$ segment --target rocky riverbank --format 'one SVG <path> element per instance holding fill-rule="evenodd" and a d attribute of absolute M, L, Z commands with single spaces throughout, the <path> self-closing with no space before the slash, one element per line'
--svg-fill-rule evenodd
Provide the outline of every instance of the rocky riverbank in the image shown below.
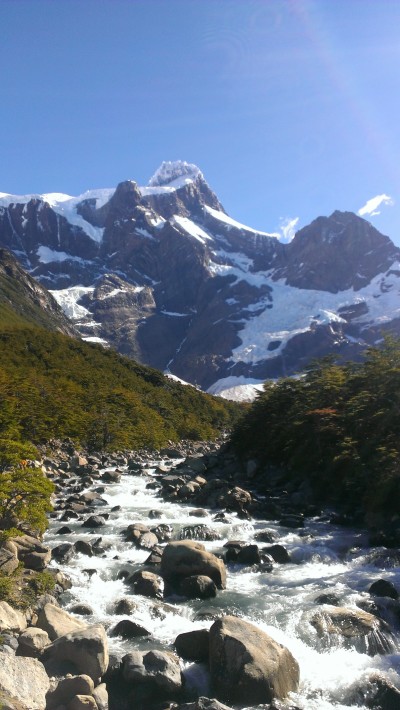
<path fill-rule="evenodd" d="M 259 495 L 256 486 L 248 487 L 249 480 L 256 483 L 256 465 L 249 460 L 243 468 L 233 457 L 219 453 L 218 445 L 186 443 L 157 452 L 122 452 L 109 456 L 76 453 L 71 444 L 54 443 L 37 464 L 56 485 L 53 517 L 55 534 L 60 540 L 49 549 L 41 540 L 26 534 L 5 542 L 0 550 L 2 574 L 12 579 L 23 562 L 25 571 L 19 577 L 20 586 L 32 589 L 31 578 L 45 571 L 54 587 L 41 594 L 40 585 L 24 611 L 6 602 L 0 602 L 0 700 L 5 708 L 17 710 L 77 710 L 84 708 L 119 710 L 142 710 L 174 708 L 181 710 L 218 710 L 228 706 L 243 707 L 295 708 L 287 696 L 299 689 L 299 660 L 286 646 L 227 607 L 223 615 L 202 608 L 197 629 L 177 634 L 172 645 L 155 642 L 150 624 L 147 629 L 137 617 L 137 599 L 146 599 L 154 626 L 168 614 L 180 613 L 179 602 L 222 599 L 229 568 L 267 575 L 291 562 L 292 552 L 279 541 L 275 530 L 261 526 L 250 543 L 232 537 L 212 553 L 208 548 L 219 536 L 214 524 L 232 526 L 232 521 L 273 520 L 300 535 L 308 518 L 320 511 L 307 500 L 307 491 L 280 491 L 278 478 L 268 497 Z M 161 505 L 165 502 L 188 506 L 193 523 L 176 527 L 162 521 L 162 510 L 148 510 L 148 524 L 134 519 L 121 530 L 126 546 L 143 554 L 143 563 L 134 565 L 121 563 L 116 577 L 125 584 L 126 594 L 116 601 L 113 608 L 117 623 L 103 625 L 95 622 L 91 604 L 70 604 L 68 611 L 59 606 L 72 584 L 63 570 L 77 556 L 89 561 L 84 571 L 89 581 L 111 546 L 103 534 L 108 521 L 124 513 L 120 506 L 110 506 L 105 497 L 107 487 L 118 485 L 122 476 L 142 481 L 148 490 L 156 492 Z M 388 609 L 400 619 L 397 587 L 388 579 L 374 575 L 363 607 L 349 607 L 335 594 L 322 595 L 310 616 L 309 625 L 322 644 L 335 642 L 371 656 L 393 654 L 397 647 L 397 628 L 384 618 Z M 387 675 L 379 673 L 366 675 L 362 684 L 354 685 L 347 705 L 389 708 L 400 706 L 400 693 Z M 200 696 L 184 671 L 188 663 L 202 664 L 209 675 L 214 701 Z M 108 650 L 113 638 L 130 644 L 130 651 L 119 656 Z M 75 535 L 80 528 L 85 535 Z"/>

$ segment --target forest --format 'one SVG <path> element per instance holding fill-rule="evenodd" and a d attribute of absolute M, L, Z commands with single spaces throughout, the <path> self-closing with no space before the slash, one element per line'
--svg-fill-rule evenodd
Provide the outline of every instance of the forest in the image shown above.
<path fill-rule="evenodd" d="M 312 363 L 305 374 L 296 378 L 285 378 L 277 382 L 266 382 L 264 391 L 235 427 L 231 439 L 231 444 L 239 455 L 246 458 L 254 457 L 267 472 L 269 466 L 280 467 L 285 473 L 287 481 L 300 485 L 304 481 L 310 484 L 317 499 L 328 504 L 339 505 L 350 513 L 359 510 L 370 515 L 382 511 L 388 516 L 398 516 L 400 500 L 400 341 L 389 336 L 380 347 L 369 348 L 362 363 L 335 363 L 331 357 Z"/>

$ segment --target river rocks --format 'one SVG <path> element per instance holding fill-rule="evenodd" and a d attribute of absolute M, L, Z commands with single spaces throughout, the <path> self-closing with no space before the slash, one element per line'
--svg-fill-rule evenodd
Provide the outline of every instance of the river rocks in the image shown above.
<path fill-rule="evenodd" d="M 180 704 L 177 710 L 231 710 L 231 708 L 215 699 L 211 699 L 204 697 L 200 697 L 197 701 L 188 703 Z"/>
<path fill-rule="evenodd" d="M 63 543 L 58 545 L 52 549 L 52 557 L 59 562 L 65 564 L 70 561 L 74 553 L 74 546 L 70 543 Z"/>
<path fill-rule="evenodd" d="M 78 614 L 84 616 L 89 616 L 93 614 L 93 608 L 86 604 L 84 604 L 79 603 L 74 605 L 70 608 L 70 611 L 74 614 Z"/>
<path fill-rule="evenodd" d="M 150 636 L 152 633 L 139 624 L 128 619 L 123 619 L 117 623 L 110 633 L 110 637 L 115 637 L 119 636 L 125 639 L 129 639 L 141 637 L 146 636 Z"/>
<path fill-rule="evenodd" d="M 398 599 L 399 595 L 393 583 L 387 580 L 380 579 L 371 584 L 368 590 L 370 594 L 381 597 L 388 597 L 392 599 Z"/>
<path fill-rule="evenodd" d="M 127 581 L 132 587 L 134 592 L 150 598 L 162 598 L 163 583 L 163 579 L 159 576 L 151 572 L 144 570 L 138 570 L 129 577 Z"/>
<path fill-rule="evenodd" d="M 0 691 L 11 700 L 15 700 L 18 705 L 19 710 L 45 710 L 46 706 L 46 694 L 51 684 L 42 664 L 37 659 L 15 656 L 0 651 Z"/>
<path fill-rule="evenodd" d="M 179 583 L 186 577 L 197 575 L 204 575 L 211 578 L 219 589 L 225 588 L 226 584 L 226 571 L 224 562 L 211 553 L 207 551 L 201 543 L 193 541 L 175 541 L 167 544 L 162 555 L 161 566 L 161 573 L 165 580 L 174 586 Z"/>
<path fill-rule="evenodd" d="M 245 545 L 238 550 L 236 561 L 240 564 L 248 565 L 257 564 L 261 561 L 261 557 L 259 547 L 255 544 L 251 544 L 249 545 Z"/>
<path fill-rule="evenodd" d="M 224 507 L 231 510 L 237 511 L 241 511 L 244 509 L 248 509 L 252 502 L 252 496 L 248 491 L 236 486 L 225 491 L 219 496 L 218 503 L 220 507 Z"/>
<path fill-rule="evenodd" d="M 373 655 L 380 653 L 386 653 L 392 650 L 393 646 L 389 626 L 383 621 L 372 614 L 362 610 L 342 607 L 326 606 L 313 614 L 310 620 L 311 625 L 315 628 L 318 634 L 329 646 L 341 643 L 348 647 L 352 647 L 361 652 Z"/>
<path fill-rule="evenodd" d="M 48 602 L 41 610 L 38 616 L 37 627 L 47 632 L 52 641 L 71 632 L 86 628 L 85 624 L 72 616 L 67 612 L 59 607 Z"/>
<path fill-rule="evenodd" d="M 199 662 L 208 661 L 209 653 L 209 631 L 206 629 L 199 629 L 179 634 L 176 638 L 174 644 L 176 650 L 179 656 L 186 660 Z"/>
<path fill-rule="evenodd" d="M 174 696 L 182 689 L 182 677 L 178 659 L 171 652 L 155 651 L 150 651 L 146 653 L 135 651 L 124 656 L 122 660 L 122 674 L 123 678 L 127 683 L 137 685 L 145 684 L 152 691 L 158 693 L 163 693 Z"/>
<path fill-rule="evenodd" d="M 50 639 L 46 631 L 35 627 L 29 627 L 18 637 L 18 645 L 17 654 L 23 656 L 38 658 L 46 646 L 50 645 Z"/>
<path fill-rule="evenodd" d="M 27 628 L 27 623 L 26 616 L 21 612 L 16 610 L 12 607 L 5 601 L 0 601 L 0 632 L 7 631 L 14 631 L 21 632 Z"/>
<path fill-rule="evenodd" d="M 107 483 L 119 483 L 121 479 L 121 472 L 117 470 L 106 470 L 101 477 L 101 480 Z"/>
<path fill-rule="evenodd" d="M 104 516 L 94 515 L 93 515 L 86 519 L 82 525 L 82 527 L 89 528 L 97 528 L 101 527 L 105 525 L 106 521 Z"/>
<path fill-rule="evenodd" d="M 126 598 L 121 598 L 115 605 L 114 610 L 114 614 L 119 615 L 128 615 L 137 609 L 137 604 L 133 600 Z"/>
<path fill-rule="evenodd" d="M 89 675 L 95 682 L 104 674 L 107 669 L 108 663 L 108 646 L 107 639 L 104 628 L 99 624 L 94 625 L 65 635 L 55 640 L 45 651 L 45 656 L 46 660 L 55 662 L 70 661 L 78 672 Z"/>
<path fill-rule="evenodd" d="M 98 710 L 97 704 L 95 700 L 92 696 L 84 695 L 76 695 L 68 704 L 67 710 Z"/>
<path fill-rule="evenodd" d="M 105 683 L 102 683 L 96 687 L 93 692 L 93 696 L 97 704 L 98 710 L 109 710 L 108 699 L 108 695 L 107 688 Z"/>
<path fill-rule="evenodd" d="M 273 543 L 277 540 L 277 535 L 275 531 L 266 529 L 256 532 L 254 536 L 254 539 L 260 542 L 267 543 Z"/>
<path fill-rule="evenodd" d="M 234 703 L 252 705 L 271 702 L 272 698 L 284 698 L 288 693 L 297 689 L 299 681 L 299 665 L 288 649 L 273 640 L 270 636 L 251 624 L 236 617 L 227 616 L 214 622 L 210 630 L 210 670 L 213 687 L 218 699 Z"/>
<path fill-rule="evenodd" d="M 203 575 L 192 575 L 194 576 L 185 577 L 181 582 L 179 588 L 179 592 L 190 599 L 206 599 L 215 597 L 217 594 L 217 588 L 215 582 L 210 577 Z"/>
<path fill-rule="evenodd" d="M 400 707 L 400 690 L 393 685 L 389 680 L 379 673 L 374 673 L 361 684 L 353 690 L 352 696 L 349 700 L 349 704 L 353 704 L 362 705 L 373 710 L 398 710 Z"/>
<path fill-rule="evenodd" d="M 16 546 L 18 551 L 18 557 L 23 563 L 26 568 L 38 571 L 44 570 L 51 558 L 51 553 L 50 549 L 43 545 L 40 540 L 29 535 L 24 535 L 13 538 L 13 542 Z"/>
<path fill-rule="evenodd" d="M 219 533 L 208 526 L 204 524 L 197 524 L 183 527 L 180 531 L 179 536 L 181 540 L 187 539 L 191 539 L 207 541 L 212 541 L 220 539 L 221 537 Z"/>
<path fill-rule="evenodd" d="M 275 544 L 270 546 L 263 547 L 261 552 L 266 553 L 272 557 L 275 562 L 282 564 L 289 563 L 290 561 L 290 556 L 288 552 L 285 547 L 279 544 Z"/>
<path fill-rule="evenodd" d="M 76 695 L 84 695 L 89 696 L 93 693 L 94 687 L 94 681 L 87 675 L 81 675 L 71 676 L 61 679 L 53 690 L 49 691 L 46 697 L 47 703 L 46 710 L 54 710 L 61 705 L 67 705 Z"/>
<path fill-rule="evenodd" d="M 10 540 L 5 541 L 0 549 L 0 574 L 8 576 L 14 572 L 17 568 L 19 563 L 18 556 L 18 550 L 15 544 Z"/>
<path fill-rule="evenodd" d="M 87 556 L 91 557 L 93 556 L 93 552 L 92 545 L 88 542 L 84 540 L 77 540 L 74 544 L 73 546 L 76 552 Z"/>

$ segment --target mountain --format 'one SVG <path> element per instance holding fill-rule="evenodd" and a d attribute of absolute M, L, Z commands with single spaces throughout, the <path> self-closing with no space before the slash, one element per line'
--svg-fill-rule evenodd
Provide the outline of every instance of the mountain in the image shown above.
<path fill-rule="evenodd" d="M 301 371 L 313 358 L 332 353 L 351 359 L 359 358 L 366 345 L 378 342 L 384 329 L 399 333 L 400 249 L 365 220 L 350 212 L 334 212 L 330 217 L 319 217 L 297 233 L 291 243 L 282 243 L 275 234 L 253 230 L 229 217 L 197 166 L 180 161 L 163 163 L 145 188 L 126 180 L 113 189 L 91 190 L 77 197 L 59 194 L 16 196 L 0 193 L 0 243 L 12 251 L 31 275 L 50 290 L 84 339 L 107 344 L 124 354 L 214 392 Z"/>
<path fill-rule="evenodd" d="M 39 326 L 51 331 L 57 331 L 72 336 L 78 337 L 77 332 L 70 321 L 64 314 L 60 306 L 51 294 L 34 279 L 27 274 L 13 255 L 5 249 L 0 248 L 0 327 L 10 326 L 25 327 L 29 325 Z"/>

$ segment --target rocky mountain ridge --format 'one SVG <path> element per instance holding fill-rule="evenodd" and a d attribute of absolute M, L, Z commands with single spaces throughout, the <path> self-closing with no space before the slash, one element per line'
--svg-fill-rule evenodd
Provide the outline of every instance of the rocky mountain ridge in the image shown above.
<path fill-rule="evenodd" d="M 145 188 L 130 180 L 120 183 L 116 189 L 94 190 L 75 198 L 64 195 L 0 196 L 0 244 L 12 250 L 29 273 L 51 291 L 84 339 L 105 343 L 125 354 L 214 392 L 234 386 L 300 371 L 312 358 L 332 352 L 347 358 L 358 358 L 367 345 L 381 339 L 383 330 L 399 331 L 400 249 L 365 220 L 350 212 L 335 212 L 329 217 L 319 217 L 296 234 L 292 242 L 284 245 L 275 234 L 253 230 L 230 218 L 196 166 L 181 162 L 163 163 Z"/>

